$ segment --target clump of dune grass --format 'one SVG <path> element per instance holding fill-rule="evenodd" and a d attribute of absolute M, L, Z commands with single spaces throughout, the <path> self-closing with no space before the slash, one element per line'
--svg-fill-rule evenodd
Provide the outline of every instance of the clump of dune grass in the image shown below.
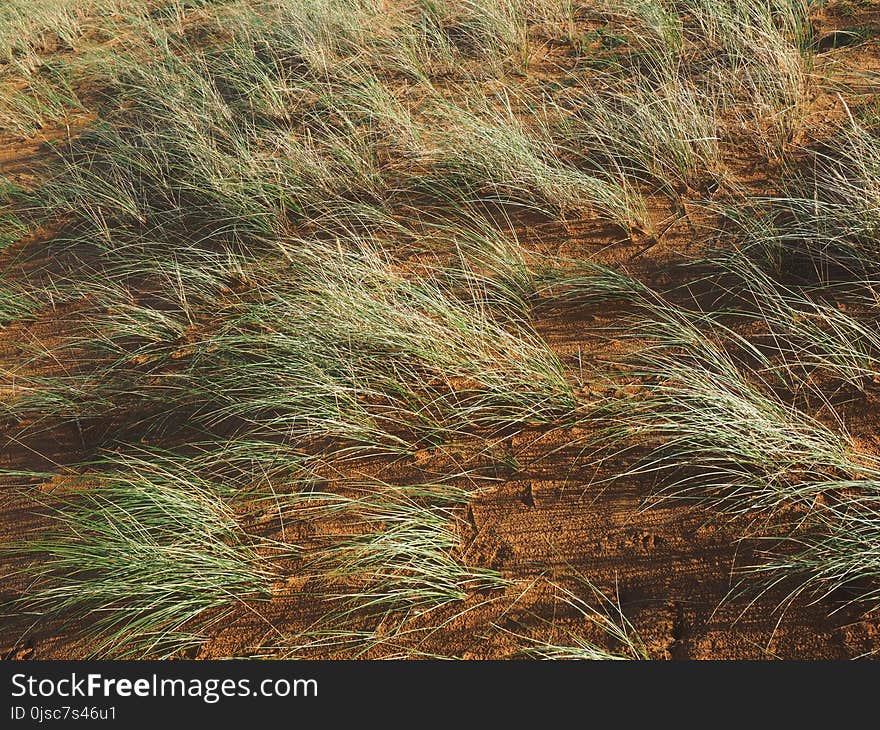
<path fill-rule="evenodd" d="M 355 241 L 329 250 L 302 240 L 288 242 L 283 250 L 288 261 L 273 272 L 264 271 L 256 289 L 247 297 L 233 298 L 206 323 L 193 322 L 175 299 L 163 307 L 145 306 L 111 289 L 102 297 L 107 309 L 95 314 L 87 331 L 72 338 L 70 350 L 93 360 L 92 369 L 80 375 L 19 377 L 19 397 L 6 406 L 17 418 L 96 417 L 123 402 L 134 424 L 145 418 L 161 429 L 174 423 L 219 429 L 233 425 L 289 438 L 339 438 L 368 449 L 409 450 L 422 439 L 442 442 L 474 428 L 548 422 L 571 413 L 576 405 L 559 360 L 520 319 L 518 328 L 497 318 L 486 304 L 466 299 L 446 287 L 438 276 L 414 282 L 398 274 L 375 246 Z M 195 306 L 198 298 L 191 290 L 186 301 Z"/>
<path fill-rule="evenodd" d="M 20 56 L 32 57 L 56 42 L 69 48 L 75 48 L 84 35 L 99 23 L 100 18 L 124 11 L 134 13 L 147 7 L 144 3 L 110 0 L 47 0 L 36 5 L 28 0 L 8 0 L 0 10 L 0 59 L 8 62 Z"/>
<path fill-rule="evenodd" d="M 783 607 L 802 595 L 816 602 L 831 597 L 843 605 L 859 602 L 872 606 L 877 606 L 880 595 L 876 586 L 880 573 L 880 557 L 877 547 L 880 536 L 880 510 L 878 506 L 878 483 L 876 470 L 869 478 L 840 485 L 858 495 L 836 503 L 819 505 L 810 517 L 809 527 L 800 534 L 769 535 L 768 541 L 782 547 L 767 553 L 765 561 L 745 567 L 745 573 L 764 579 L 767 589 L 778 586 L 786 588 L 788 592 L 782 602 Z M 792 584 L 791 576 L 797 577 Z"/>
<path fill-rule="evenodd" d="M 211 411 L 211 418 L 237 413 L 244 415 L 265 402 L 266 412 L 289 413 L 290 427 L 301 421 L 306 431 L 334 433 L 347 422 L 356 430 L 381 428 L 390 437 L 402 425 L 439 437 L 472 424 L 551 418 L 572 407 L 571 396 L 557 360 L 538 340 L 522 331 L 514 334 L 496 322 L 488 311 L 482 312 L 454 298 L 430 281 L 414 283 L 395 275 L 377 253 L 368 249 L 349 253 L 296 255 L 294 259 L 298 291 L 266 291 L 260 303 L 242 306 L 227 328 L 197 348 L 192 364 L 194 386 L 220 400 Z M 312 419 L 308 416 L 319 402 L 325 402 L 326 417 L 320 408 Z M 366 402 L 372 403 L 372 417 L 367 415 Z M 243 363 L 238 374 L 230 366 Z"/>
<path fill-rule="evenodd" d="M 469 613 L 500 601 L 509 582 L 496 570 L 468 565 L 460 553 L 462 518 L 461 508 L 475 492 L 466 472 L 433 483 L 397 485 L 376 480 L 343 482 L 340 493 L 305 490 L 283 496 L 280 501 L 286 521 L 329 522 L 336 527 L 313 542 L 302 570 L 311 577 L 309 590 L 326 604 L 320 617 L 296 634 L 282 635 L 280 644 L 262 647 L 274 656 L 380 656 L 384 658 L 452 658 L 430 650 L 431 639 L 440 637 L 445 627 Z M 480 595 L 478 602 L 468 600 Z"/>
<path fill-rule="evenodd" d="M 612 423 L 618 418 L 629 437 L 641 444 L 657 443 L 656 450 L 636 468 L 639 474 L 660 471 L 674 476 L 667 489 L 697 496 L 712 493 L 746 509 L 756 509 L 766 497 L 773 506 L 785 500 L 785 490 L 792 481 L 810 483 L 816 475 L 831 474 L 835 468 L 847 463 L 847 441 L 816 420 L 792 407 L 773 390 L 781 382 L 771 360 L 750 343 L 707 316 L 692 315 L 671 305 L 635 329 L 651 343 L 638 354 L 636 372 L 645 380 L 644 397 L 611 405 Z"/>
<path fill-rule="evenodd" d="M 786 195 L 761 201 L 775 216 L 774 224 L 762 236 L 766 244 L 790 261 L 808 261 L 819 280 L 827 281 L 835 276 L 835 270 L 842 270 L 857 280 L 872 280 L 875 276 L 880 253 L 876 247 L 880 228 L 880 158 L 877 133 L 870 125 L 854 120 L 839 133 L 831 147 L 810 153 L 808 170 L 790 178 Z M 760 242 L 762 233 L 759 228 L 756 233 Z"/>
<path fill-rule="evenodd" d="M 15 321 L 20 321 L 29 319 L 37 313 L 41 307 L 41 302 L 25 289 L 18 286 L 1 286 L 0 291 L 0 326 Z"/>
<path fill-rule="evenodd" d="M 528 27 L 526 20 L 526 3 L 516 0 L 499 0 L 451 2 L 447 0 L 422 0 L 420 4 L 422 11 L 422 22 L 427 26 L 430 39 L 435 39 L 440 49 L 446 47 L 466 58 L 475 58 L 501 65 L 506 60 L 512 60 L 520 65 L 527 65 L 529 48 Z"/>
<path fill-rule="evenodd" d="M 769 3 L 752 0 L 731 0 L 717 3 L 706 0 L 692 0 L 686 4 L 700 41 L 722 58 L 714 73 L 720 81 L 719 89 L 728 89 L 731 101 L 738 110 L 743 129 L 750 130 L 763 142 L 763 149 L 774 156 L 791 141 L 803 118 L 812 72 L 811 28 L 809 18 L 810 3 L 806 0 L 773 0 Z"/>
<path fill-rule="evenodd" d="M 627 63 L 640 79 L 652 85 L 687 80 L 699 90 L 696 97 L 700 106 L 711 104 L 719 110 L 726 139 L 749 139 L 761 153 L 776 157 L 791 143 L 803 120 L 813 72 L 812 28 L 809 17 L 810 3 L 803 0 L 774 0 L 767 2 L 744 0 L 670 2 L 666 0 L 640 0 L 633 3 L 605 2 L 605 12 L 614 26 L 624 33 L 630 45 Z M 683 113 L 694 102 L 680 95 Z"/>
<path fill-rule="evenodd" d="M 44 206 L 61 215 L 74 214 L 82 221 L 86 231 L 109 247 L 137 236 L 146 237 L 170 230 L 187 231 L 190 237 L 224 236 L 234 241 L 273 234 L 282 224 L 284 194 L 280 191 L 285 169 L 302 164 L 298 185 L 320 190 L 321 164 L 292 139 L 279 139 L 274 145 L 286 145 L 284 160 L 275 157 L 275 149 L 261 150 L 253 136 L 237 122 L 232 110 L 196 63 L 185 64 L 169 58 L 146 74 L 133 71 L 127 82 L 128 96 L 136 112 L 127 118 L 98 125 L 80 137 L 72 146 L 60 175 L 43 189 Z M 291 208 L 302 206 L 295 188 L 287 190 Z M 178 95 L 168 95 L 161 89 L 169 87 L 180 89 Z"/>
<path fill-rule="evenodd" d="M 661 184 L 666 191 L 674 193 L 686 186 L 697 188 L 719 174 L 720 155 L 716 103 L 710 89 L 701 88 L 692 82 L 672 76 L 659 83 L 636 80 L 616 88 L 597 89 L 593 86 L 587 86 L 575 94 L 572 101 L 572 115 L 562 117 L 566 135 L 590 164 L 598 166 L 612 164 L 634 178 Z"/>
<path fill-rule="evenodd" d="M 284 47 L 268 46 L 274 27 L 237 38 L 227 46 L 179 57 L 172 48 L 164 48 L 145 69 L 135 57 L 122 62 L 114 80 L 115 93 L 126 100 L 123 107 L 86 131 L 63 150 L 57 173 L 41 190 L 35 204 L 48 215 L 73 217 L 78 240 L 96 241 L 108 250 L 132 246 L 139 238 L 158 243 L 164 239 L 208 246 L 255 247 L 290 233 L 297 224 L 337 211 L 382 204 L 409 173 L 402 169 L 423 155 L 420 128 L 408 110 L 364 64 L 352 65 L 339 75 L 303 76 Z"/>
<path fill-rule="evenodd" d="M 74 86 L 74 73 L 70 63 L 42 61 L 36 69 L 21 68 L 10 81 L 0 83 L 0 128 L 26 138 L 34 135 L 40 130 L 53 124 L 61 124 L 71 112 L 85 110 Z"/>
<path fill-rule="evenodd" d="M 728 285 L 735 301 L 746 301 L 742 316 L 753 317 L 765 326 L 780 368 L 790 371 L 789 382 L 799 379 L 809 386 L 811 375 L 816 371 L 862 391 L 871 386 L 880 371 L 880 341 L 872 312 L 875 299 L 862 292 L 837 292 L 833 289 L 807 285 L 791 286 L 778 281 L 755 250 L 746 249 L 717 255 L 714 260 L 721 272 L 731 275 L 733 283 Z M 810 386 L 819 389 L 828 387 L 828 382 L 820 382 Z M 842 298 L 836 304 L 830 297 Z"/>
<path fill-rule="evenodd" d="M 514 111 L 511 99 L 502 97 L 495 108 L 485 105 L 479 112 L 443 104 L 437 112 L 449 125 L 449 132 L 442 134 L 430 186 L 440 188 L 446 198 L 454 190 L 466 201 L 488 198 L 550 214 L 580 211 L 592 212 L 627 229 L 650 227 L 642 196 L 619 169 L 611 168 L 603 171 L 585 172 L 564 160 L 564 150 L 554 143 L 548 124 L 540 116 L 532 117 L 530 127 L 526 127 Z"/>
<path fill-rule="evenodd" d="M 445 484 L 398 487 L 390 485 L 361 485 L 352 496 L 306 492 L 297 499 L 310 520 L 331 516 L 350 524 L 351 533 L 329 537 L 309 561 L 310 569 L 316 570 L 329 587 L 331 598 L 343 604 L 345 613 L 356 612 L 359 617 L 384 614 L 390 611 L 420 612 L 466 598 L 474 592 L 501 588 L 507 583 L 497 571 L 468 566 L 457 556 L 460 533 L 455 524 L 461 519 L 453 508 L 465 502 L 470 492 Z M 334 586 L 343 586 L 342 592 L 334 593 Z"/>
<path fill-rule="evenodd" d="M 656 59 L 663 59 L 670 67 L 678 61 L 683 50 L 685 37 L 683 19 L 674 4 L 661 0 L 635 0 L 635 2 L 621 2 L 617 0 L 606 0 L 602 4 L 604 11 L 609 14 L 614 21 L 625 29 L 635 42 L 646 45 Z"/>
<path fill-rule="evenodd" d="M 772 349 L 767 353 L 721 323 L 720 318 L 682 310 L 667 301 L 646 299 L 641 321 L 633 332 L 650 343 L 636 355 L 633 372 L 643 380 L 636 398 L 612 398 L 604 412 L 608 425 L 605 437 L 625 451 L 634 448 L 643 454 L 617 478 L 649 477 L 655 479 L 662 494 L 701 501 L 725 512 L 751 515 L 774 523 L 775 558 L 749 570 L 771 573 L 771 584 L 783 579 L 795 581 L 794 593 L 831 591 L 843 585 L 870 585 L 876 570 L 866 538 L 877 527 L 874 500 L 879 475 L 877 458 L 859 447 L 838 420 L 832 426 L 792 404 L 803 375 L 774 362 Z M 871 600 L 875 595 L 870 587 L 855 592 L 857 598 Z M 850 541 L 838 539 L 848 524 L 852 529 Z M 828 573 L 813 558 L 824 554 Z M 833 545 L 841 550 L 831 558 Z"/>
<path fill-rule="evenodd" d="M 375 0 L 319 0 L 315 2 L 288 2 L 276 4 L 277 14 L 269 14 L 269 26 L 263 33 L 264 47 L 282 61 L 302 61 L 311 70 L 319 74 L 327 74 L 338 64 L 360 53 L 369 53 L 372 45 L 378 41 L 376 22 L 384 11 L 382 3 Z M 248 24 L 252 27 L 260 23 L 260 16 L 248 18 Z"/>
<path fill-rule="evenodd" d="M 0 251 L 17 242 L 23 238 L 28 232 L 30 228 L 27 222 L 21 217 L 17 215 L 9 213 L 0 213 Z"/>
<path fill-rule="evenodd" d="M 84 479 L 81 493 L 53 502 L 48 512 L 55 524 L 50 531 L 5 548 L 19 556 L 35 560 L 23 570 L 33 579 L 28 593 L 16 602 L 17 613 L 42 619 L 51 617 L 85 622 L 93 643 L 89 651 L 95 656 L 167 657 L 199 645 L 207 630 L 228 615 L 229 610 L 247 600 L 266 598 L 272 573 L 238 523 L 234 512 L 224 499 L 223 487 L 198 478 L 192 471 L 173 470 L 142 460 Z"/>

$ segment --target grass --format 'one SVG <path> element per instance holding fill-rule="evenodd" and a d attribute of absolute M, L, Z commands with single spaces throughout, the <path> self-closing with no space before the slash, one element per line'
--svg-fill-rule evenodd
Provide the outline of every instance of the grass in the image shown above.
<path fill-rule="evenodd" d="M 559 602 L 574 612 L 610 644 L 610 649 L 577 629 L 568 627 L 556 628 L 555 632 L 558 638 L 537 639 L 526 636 L 519 637 L 524 645 L 523 652 L 527 657 L 544 660 L 607 661 L 634 660 L 650 660 L 649 652 L 632 624 L 622 610 L 619 598 L 613 600 L 581 576 L 578 576 L 578 589 L 592 592 L 590 598 L 586 600 L 570 589 L 558 584 L 553 585 Z"/>
<path fill-rule="evenodd" d="M 810 265 L 822 280 L 827 280 L 842 268 L 855 281 L 873 278 L 877 262 L 878 188 L 880 169 L 878 165 L 876 123 L 873 127 L 871 118 L 860 120 L 851 117 L 833 141 L 834 153 L 830 148 L 810 151 L 806 171 L 794 176 L 787 186 L 787 195 L 762 201 L 780 220 L 771 229 L 771 244 L 779 256 L 798 259 Z"/>
<path fill-rule="evenodd" d="M 53 41 L 69 48 L 75 48 L 97 19 L 124 9 L 133 10 L 144 8 L 143 4 L 121 3 L 116 0 L 90 0 L 84 3 L 73 0 L 50 0 L 37 7 L 25 0 L 13 0 L 4 4 L 0 20 L 4 29 L 0 38 L 0 57 L 7 61 L 20 57 L 32 58 Z"/>
<path fill-rule="evenodd" d="M 721 270 L 730 273 L 741 296 L 747 297 L 749 307 L 744 313 L 761 322 L 771 336 L 781 362 L 776 366 L 789 372 L 786 379 L 791 382 L 800 378 L 808 388 L 811 374 L 820 374 L 826 377 L 820 384 L 820 388 L 828 388 L 828 378 L 862 391 L 871 386 L 879 371 L 877 358 L 880 342 L 870 317 L 859 316 L 858 312 L 869 313 L 874 299 L 857 292 L 850 292 L 840 304 L 831 304 L 821 287 L 787 286 L 774 278 L 746 251 L 723 257 L 719 264 Z"/>
<path fill-rule="evenodd" d="M 600 408 L 607 425 L 605 439 L 638 454 L 635 464 L 614 479 L 654 477 L 662 483 L 662 493 L 705 503 L 725 513 L 751 515 L 768 524 L 775 557 L 766 563 L 745 568 L 747 572 L 769 573 L 769 586 L 797 577 L 791 596 L 806 592 L 825 596 L 850 585 L 870 585 L 876 569 L 870 537 L 876 526 L 877 457 L 854 440 L 823 390 L 807 383 L 803 369 L 822 368 L 843 379 L 855 378 L 858 371 L 847 358 L 847 349 L 865 343 L 849 339 L 855 330 L 845 331 L 823 307 L 802 313 L 786 310 L 791 319 L 758 316 L 771 327 L 769 343 L 760 348 L 711 316 L 682 309 L 648 296 L 633 331 L 651 343 L 636 355 L 632 365 L 643 381 L 636 399 L 614 397 Z M 807 388 L 826 410 L 821 419 L 807 412 L 808 402 L 799 396 Z M 873 603 L 877 595 L 870 589 L 857 591 L 853 597 Z M 755 296 L 764 307 L 775 302 L 764 290 Z M 776 302 L 791 302 L 783 291 L 771 289 Z M 798 349 L 789 344 L 792 334 L 806 343 Z M 845 317 L 846 327 L 858 327 L 856 320 Z"/>
<path fill-rule="evenodd" d="M 586 149 L 606 164 L 611 163 L 644 180 L 657 182 L 673 193 L 685 186 L 698 187 L 718 171 L 720 159 L 715 104 L 711 91 L 699 88 L 689 82 L 673 77 L 658 85 L 646 82 L 639 85 L 628 85 L 625 90 L 588 88 L 576 98 L 575 112 L 579 118 L 569 133 L 576 149 Z"/>
<path fill-rule="evenodd" d="M 6 611 L 40 625 L 60 621 L 82 629 L 90 651 L 99 656 L 192 656 L 245 611 L 268 628 L 261 647 L 273 655 L 442 656 L 433 643 L 473 612 L 514 610 L 513 586 L 547 566 L 487 565 L 464 549 L 473 501 L 529 469 L 518 449 L 526 436 L 590 456 L 585 489 L 636 484 L 665 497 L 699 501 L 709 518 L 743 517 L 765 553 L 746 569 L 747 584 L 783 600 L 876 601 L 879 460 L 862 437 L 880 378 L 876 286 L 880 165 L 876 114 L 844 101 L 833 134 L 811 141 L 813 102 L 831 89 L 806 0 L 646 0 L 584 4 L 560 0 L 424 0 L 392 7 L 370 0 L 118 3 L 15 0 L 0 8 L 0 134 L 40 159 L 23 171 L 0 156 L 0 334 L 4 334 L 0 409 L 5 437 L 44 465 L 10 464 L 10 474 L 43 506 L 53 527 L 9 546 L 24 586 Z M 535 615 L 515 638 L 526 655 L 544 658 L 647 658 L 623 605 L 585 583 L 557 594 L 588 631 L 560 628 Z M 277 627 L 272 609 L 287 598 L 305 602 L 314 615 Z M 59 482 L 68 487 L 42 497 L 37 486 Z"/>
<path fill-rule="evenodd" d="M 40 303 L 31 297 L 28 292 L 13 288 L 2 288 L 0 292 L 0 324 L 7 324 L 11 322 L 31 319 L 37 313 L 40 307 Z"/>
<path fill-rule="evenodd" d="M 810 0 L 773 0 L 767 4 L 738 0 L 721 3 L 696 0 L 690 4 L 698 31 L 711 48 L 722 55 L 724 62 L 715 72 L 725 91 L 729 89 L 733 98 L 740 97 L 746 101 L 745 109 L 737 113 L 744 127 L 758 133 L 767 154 L 772 156 L 792 140 L 803 119 L 804 104 L 809 92 L 812 68 L 812 29 L 809 22 Z"/>
<path fill-rule="evenodd" d="M 351 533 L 334 536 L 330 544 L 319 547 L 309 562 L 309 568 L 317 571 L 330 587 L 342 584 L 344 591 L 330 596 L 344 605 L 343 611 L 383 615 L 396 610 L 417 614 L 453 601 L 462 601 L 475 592 L 503 588 L 507 582 L 495 570 L 464 566 L 456 556 L 459 534 L 456 523 L 461 519 L 452 508 L 466 502 L 469 493 L 446 484 L 399 487 L 380 485 L 351 485 L 355 496 L 313 493 L 302 495 L 309 520 L 340 516 L 354 528 Z"/>
<path fill-rule="evenodd" d="M 121 459 L 79 495 L 51 506 L 58 527 L 52 532 L 9 547 L 18 557 L 39 556 L 39 561 L 24 569 L 31 586 L 17 608 L 27 616 L 57 616 L 90 621 L 91 653 L 97 656 L 168 656 L 196 647 L 204 638 L 199 634 L 226 617 L 230 607 L 250 598 L 268 598 L 271 572 L 221 496 L 224 488 L 201 480 L 192 472 L 138 458 L 128 463 Z"/>
<path fill-rule="evenodd" d="M 452 129 L 442 142 L 438 171 L 442 179 L 431 187 L 443 186 L 443 194 L 464 193 L 476 199 L 496 199 L 502 203 L 532 207 L 539 211 L 564 215 L 568 212 L 591 211 L 618 224 L 625 229 L 647 228 L 645 205 L 638 192 L 624 177 L 613 170 L 600 174 L 589 174 L 565 162 L 548 138 L 550 134 L 546 126 L 531 134 L 515 119 L 510 98 L 501 98 L 499 111 L 485 111 L 480 115 L 456 108 L 442 107 L 437 116 L 452 121 Z"/>

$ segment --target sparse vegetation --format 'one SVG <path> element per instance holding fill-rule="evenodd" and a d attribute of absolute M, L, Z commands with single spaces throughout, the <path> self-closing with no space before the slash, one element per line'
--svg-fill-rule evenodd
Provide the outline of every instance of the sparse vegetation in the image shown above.
<path fill-rule="evenodd" d="M 0 138 L 14 153 L 0 152 L 0 417 L 5 446 L 4 479 L 38 524 L 7 542 L 9 616 L 30 631 L 74 626 L 84 655 L 123 657 L 263 656 L 645 658 L 671 655 L 670 647 L 642 637 L 637 610 L 604 575 L 564 584 L 546 577 L 556 564 L 530 524 L 517 541 L 504 532 L 518 509 L 544 510 L 548 481 L 585 511 L 615 489 L 646 504 L 696 502 L 704 523 L 735 530 L 749 557 L 712 570 L 737 572 L 736 590 L 724 599 L 797 611 L 801 601 L 870 613 L 880 592 L 880 462 L 872 414 L 880 382 L 880 126 L 875 100 L 849 91 L 820 45 L 823 16 L 810 0 L 416 0 L 201 0 L 90 2 L 15 0 L 0 8 Z M 496 498 L 504 507 L 496 525 L 484 530 L 474 511 Z M 257 625 L 231 645 L 216 638 L 244 615 Z M 620 556 L 655 545 L 653 535 L 615 542 Z M 569 551 L 606 549 L 602 536 Z"/>

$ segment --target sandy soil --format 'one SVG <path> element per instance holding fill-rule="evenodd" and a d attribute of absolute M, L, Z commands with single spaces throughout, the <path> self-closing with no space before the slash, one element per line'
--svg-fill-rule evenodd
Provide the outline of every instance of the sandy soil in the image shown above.
<path fill-rule="evenodd" d="M 460 558 L 468 564 L 498 569 L 514 581 L 504 595 L 476 595 L 462 604 L 443 607 L 422 622 L 425 626 L 447 620 L 443 631 L 400 642 L 427 654 L 440 653 L 468 658 L 506 658 L 516 654 L 516 632 L 549 639 L 569 626 L 589 634 L 591 627 L 556 597 L 551 582 L 567 583 L 578 573 L 618 599 L 621 609 L 646 642 L 652 657 L 676 659 L 850 658 L 880 649 L 880 615 L 866 614 L 841 594 L 813 601 L 806 597 L 786 602 L 787 586 L 760 596 L 737 571 L 755 560 L 755 543 L 739 538 L 753 527 L 744 521 L 721 521 L 712 510 L 680 501 L 650 499 L 658 486 L 647 481 L 597 483 L 603 475 L 592 472 L 581 446 L 588 433 L 534 430 L 497 442 L 523 467 L 515 473 L 495 473 L 495 482 L 461 511 Z M 204 658 L 261 654 L 283 657 L 284 636 L 306 629 L 321 610 L 310 598 L 310 581 L 293 562 L 271 601 L 243 604 L 221 623 L 197 655 Z M 630 271 L 648 277 L 662 263 L 699 249 L 703 242 L 685 225 L 648 252 L 631 243 L 617 244 L 589 222 L 524 226 L 520 237 L 527 246 L 566 256 L 594 255 L 605 261 L 626 262 Z M 38 434 L 24 443 L 12 439 L 9 424 L 0 425 L 0 467 L 39 470 L 84 459 L 96 445 L 73 428 Z M 562 318 L 548 316 L 538 323 L 539 332 L 570 366 L 597 367 L 615 348 L 594 335 L 608 312 L 585 311 Z M 5 621 L 0 624 L 0 654 L 8 658 L 79 658 L 88 648 L 72 627 Z M 880 43 L 874 41 L 858 47 L 832 51 L 836 76 L 850 82 L 849 101 L 855 105 L 880 89 Z M 15 362 L 24 341 L 57 337 L 74 313 L 53 311 L 28 324 L 15 324 L 0 331 L 0 361 Z M 27 183 L 48 151 L 41 140 L 16 140 L 0 133 L 0 174 Z M 409 463 L 376 462 L 362 467 L 386 480 L 415 480 L 443 469 L 448 460 L 473 458 L 464 444 L 461 453 L 425 451 Z M 35 514 L 35 505 L 11 485 L 0 492 L 0 540 L 9 541 L 46 523 Z M 838 95 L 829 93 L 813 100 L 811 130 L 817 136 L 844 112 Z M 855 18 L 824 15 L 816 18 L 825 33 L 846 26 L 880 27 L 880 11 L 868 6 Z M 333 532 L 333 526 L 286 524 L 305 546 Z M 758 161 L 742 160 L 742 183 L 761 189 L 767 173 Z M 0 598 L 10 598 L 26 588 L 7 562 L 0 580 Z M 867 444 L 877 445 L 876 421 L 865 414 L 860 431 Z M 42 486 L 44 492 L 65 488 L 61 479 Z M 44 137 L 62 134 L 60 130 L 46 130 Z M 11 264 L 15 252 L 6 251 L 4 258 Z"/>

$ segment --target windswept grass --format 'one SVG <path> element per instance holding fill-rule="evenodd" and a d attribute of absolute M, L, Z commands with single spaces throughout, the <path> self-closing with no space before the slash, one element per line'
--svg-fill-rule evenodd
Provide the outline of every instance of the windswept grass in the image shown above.
<path fill-rule="evenodd" d="M 876 276 L 878 256 L 877 244 L 880 221 L 880 157 L 876 130 L 868 123 L 853 119 L 826 148 L 810 152 L 806 169 L 788 180 L 788 194 L 763 200 L 763 216 L 756 219 L 745 217 L 745 233 L 766 249 L 770 258 L 791 268 L 809 266 L 820 281 L 832 281 L 843 271 L 844 277 L 857 281 L 873 281 Z"/>
<path fill-rule="evenodd" d="M 636 178 L 659 183 L 668 191 L 673 193 L 685 186 L 697 187 L 719 173 L 720 158 L 716 101 L 711 88 L 701 88 L 691 82 L 673 76 L 660 82 L 635 81 L 617 89 L 596 89 L 591 86 L 576 95 L 573 104 L 576 121 L 568 121 L 572 128 L 566 131 L 576 149 L 585 150 L 584 157 L 593 157 L 597 165 L 612 164 Z"/>
<path fill-rule="evenodd" d="M 772 572 L 773 582 L 797 578 L 792 596 L 806 591 L 823 595 L 847 585 L 869 585 L 876 572 L 870 536 L 877 525 L 875 503 L 880 463 L 875 455 L 862 449 L 847 433 L 841 420 L 830 425 L 795 405 L 797 392 L 803 387 L 803 374 L 777 365 L 772 356 L 720 323 L 718 318 L 678 309 L 672 303 L 646 299 L 643 318 L 634 332 L 649 342 L 632 363 L 643 384 L 636 398 L 613 398 L 603 409 L 608 426 L 606 437 L 617 447 L 643 454 L 617 478 L 655 477 L 665 495 L 702 501 L 720 510 L 768 521 L 778 557 L 760 566 L 747 566 L 759 572 Z M 870 588 L 855 593 L 860 599 L 873 600 L 876 593 Z M 844 358 L 843 352 L 831 344 L 827 356 Z M 848 363 L 835 362 L 833 370 L 846 373 Z M 797 351 L 799 365 L 807 365 L 810 358 Z M 799 326 L 816 312 L 797 317 Z M 792 350 L 782 347 L 783 362 Z M 817 323 L 815 329 L 833 338 Z M 839 539 L 849 529 L 849 539 Z"/>
<path fill-rule="evenodd" d="M 127 464 L 123 461 L 98 477 L 84 479 L 82 492 L 50 507 L 57 527 L 48 533 L 7 547 L 19 557 L 31 556 L 36 560 L 25 569 L 33 581 L 27 595 L 18 601 L 17 610 L 33 617 L 59 617 L 68 621 L 87 622 L 94 656 L 169 656 L 199 645 L 206 631 L 242 601 L 268 597 L 271 570 L 237 522 L 233 509 L 223 500 L 223 487 L 200 479 L 192 470 L 169 470 L 166 465 L 140 460 Z"/>
<path fill-rule="evenodd" d="M 15 321 L 27 320 L 36 314 L 40 307 L 40 302 L 33 298 L 30 293 L 17 287 L 5 287 L 0 289 L 0 326 Z"/>
<path fill-rule="evenodd" d="M 267 626 L 281 654 L 437 656 L 423 641 L 480 606 L 511 601 L 512 575 L 464 559 L 465 513 L 477 487 L 521 470 L 514 444 L 528 430 L 562 459 L 570 437 L 595 456 L 590 485 L 653 484 L 660 495 L 697 500 L 712 513 L 750 518 L 752 533 L 767 539 L 767 561 L 748 566 L 768 589 L 876 600 L 879 459 L 852 430 L 852 411 L 870 409 L 880 375 L 876 288 L 880 233 L 880 160 L 875 118 L 848 107 L 838 135 L 802 149 L 813 94 L 823 83 L 808 0 L 610 0 L 584 5 L 563 0 L 421 0 L 397 5 L 371 0 L 88 2 L 13 0 L 0 8 L 0 126 L 4 135 L 47 140 L 37 169 L 0 180 L 0 329 L 22 333 L 1 365 L 0 410 L 9 442 L 54 464 L 66 496 L 47 500 L 53 529 L 11 546 L 29 586 L 12 613 L 84 627 L 96 656 L 189 656 L 233 616 L 272 599 L 308 599 L 321 619 L 311 625 Z M 542 658 L 646 658 L 647 651 L 619 604 L 588 584 L 592 600 L 557 585 L 566 609 L 588 625 L 585 634 L 551 625 L 547 641 L 526 626 L 524 652 Z M 744 165 L 770 162 L 766 180 L 742 180 Z M 52 476 L 24 466 L 9 473 L 35 485 Z M 309 526 L 302 552 L 287 539 L 292 524 Z M 39 454 L 46 443 L 74 444 L 77 454 Z M 607 336 L 609 354 L 582 351 Z"/>
<path fill-rule="evenodd" d="M 47 0 L 36 5 L 28 0 L 8 0 L 0 10 L 0 59 L 8 63 L 19 57 L 32 58 L 38 53 L 49 49 L 56 43 L 68 48 L 76 48 L 83 37 L 100 24 L 100 19 L 123 11 L 133 13 L 144 10 L 147 4 L 140 2 L 122 2 L 118 0 Z"/>
<path fill-rule="evenodd" d="M 470 493 L 446 484 L 399 487 L 375 484 L 362 486 L 353 497 L 306 492 L 299 499 L 311 520 L 330 516 L 347 521 L 353 532 L 333 537 L 309 560 L 309 568 L 319 571 L 322 581 L 326 581 L 332 598 L 343 605 L 333 613 L 336 619 L 350 613 L 382 616 L 397 609 L 416 614 L 452 601 L 460 601 L 477 591 L 503 588 L 507 582 L 497 571 L 466 566 L 457 555 L 460 534 L 456 524 L 461 519 L 452 508 L 466 502 Z"/>
<path fill-rule="evenodd" d="M 862 391 L 871 386 L 880 373 L 880 341 L 873 312 L 876 299 L 862 292 L 851 292 L 835 305 L 828 297 L 835 292 L 820 287 L 788 286 L 778 281 L 754 259 L 755 252 L 747 250 L 721 256 L 718 264 L 720 271 L 731 274 L 733 283 L 731 289 L 738 298 L 747 300 L 747 308 L 743 315 L 753 317 L 765 326 L 779 362 L 776 367 L 789 371 L 786 378 L 789 382 L 802 381 L 805 387 L 828 389 L 828 383 L 821 381 L 810 385 L 810 375 L 818 373 Z"/>
<path fill-rule="evenodd" d="M 148 416 L 161 429 L 191 425 L 212 428 L 238 428 L 275 433 L 289 439 L 343 439 L 364 449 L 407 451 L 423 440 L 437 444 L 472 429 L 550 422 L 572 412 L 576 404 L 558 359 L 522 322 L 515 333 L 479 302 L 460 299 L 438 279 L 413 282 L 395 272 L 379 251 L 362 243 L 330 253 L 301 241 L 288 243 L 289 261 L 247 297 L 233 298 L 209 323 L 190 323 L 184 311 L 106 300 L 110 314 L 97 314 L 88 330 L 70 343 L 96 352 L 101 369 L 54 379 L 20 377 L 20 398 L 8 406 L 19 418 L 95 417 L 125 407 L 133 424 Z"/>
<path fill-rule="evenodd" d="M 721 83 L 716 92 L 722 94 L 728 89 L 731 100 L 743 100 L 736 108 L 742 127 L 755 133 L 763 142 L 765 151 L 772 157 L 791 142 L 802 121 L 811 82 L 812 64 L 812 28 L 809 20 L 810 0 L 772 0 L 765 2 L 750 0 L 726 0 L 722 2 L 707 0 L 692 0 L 687 7 L 696 22 L 696 31 L 711 53 L 720 55 L 722 62 L 714 73 Z"/>

